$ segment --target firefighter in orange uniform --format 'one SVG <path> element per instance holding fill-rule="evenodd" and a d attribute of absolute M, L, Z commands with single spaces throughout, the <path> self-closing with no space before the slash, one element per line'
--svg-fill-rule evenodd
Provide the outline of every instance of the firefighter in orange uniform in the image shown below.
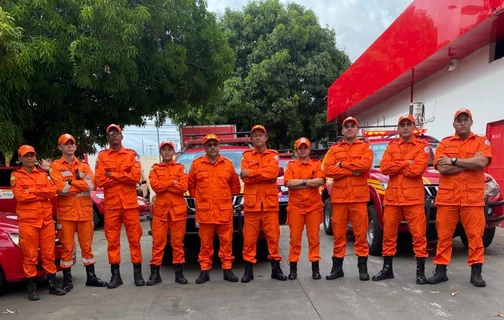
<path fill-rule="evenodd" d="M 56 197 L 57 190 L 47 173 L 36 168 L 36 153 L 33 147 L 28 145 L 23 145 L 17 150 L 22 166 L 11 174 L 10 182 L 17 204 L 16 211 L 19 223 L 19 243 L 23 256 L 23 268 L 26 278 L 29 301 L 40 300 L 34 279 L 37 274 L 39 247 L 42 261 L 42 266 L 47 275 L 49 286 L 49 294 L 64 295 L 66 291 L 57 286 L 55 274 L 57 270 L 55 264 L 55 230 L 52 207 L 50 199 Z"/>
<path fill-rule="evenodd" d="M 213 240 L 216 232 L 217 233 L 220 245 L 219 256 L 222 266 L 224 280 L 237 283 L 238 279 L 232 271 L 232 263 L 234 259 L 232 252 L 233 226 L 233 210 L 232 195 L 240 194 L 240 182 L 232 161 L 219 154 L 220 146 L 218 137 L 212 133 L 204 137 L 204 147 L 206 155 L 193 160 L 189 174 L 189 191 L 191 196 L 195 198 L 196 208 L 196 221 L 199 225 L 199 235 L 201 243 L 198 259 L 201 271 L 196 281 L 198 285 L 210 280 L 209 271 L 212 265 L 213 250 Z"/>
<path fill-rule="evenodd" d="M 373 153 L 368 142 L 360 141 L 357 137 L 359 129 L 357 119 L 348 116 L 342 123 L 342 133 L 344 138 L 329 149 L 323 167 L 327 178 L 334 178 L 331 195 L 332 209 L 332 227 L 334 236 L 333 265 L 330 274 L 326 276 L 326 280 L 333 280 L 344 276 L 342 265 L 346 252 L 346 237 L 348 220 L 351 221 L 355 238 L 354 249 L 358 259 L 359 278 L 362 282 L 370 279 L 367 271 L 368 247 L 366 235 L 368 224 L 367 204 L 370 198 L 367 181 L 367 177 L 373 162 Z"/>
<path fill-rule="evenodd" d="M 442 140 L 436 149 L 434 162 L 437 169 L 440 173 L 439 187 L 435 202 L 437 206 L 436 227 L 438 235 L 437 251 L 434 260 L 436 267 L 434 275 L 427 280 L 429 284 L 436 284 L 448 280 L 446 272 L 452 253 L 452 237 L 459 219 L 462 223 L 469 243 L 469 253 L 468 264 L 471 268 L 470 282 L 477 287 L 487 286 L 481 275 L 484 258 L 484 248 L 482 239 L 486 223 L 484 210 L 485 200 L 485 179 L 484 168 L 489 165 L 492 158 L 490 144 L 486 137 L 475 135 L 471 130 L 473 121 L 471 112 L 467 109 L 460 109 L 455 113 L 453 125 L 455 134 Z"/>
<path fill-rule="evenodd" d="M 152 166 L 149 176 L 149 181 L 152 188 L 156 194 L 156 198 L 153 210 L 152 233 L 152 258 L 150 262 L 151 272 L 149 279 L 146 283 L 149 286 L 162 282 L 159 272 L 162 263 L 164 251 L 167 243 L 167 233 L 170 232 L 170 242 L 173 252 L 173 262 L 175 269 L 175 281 L 180 284 L 186 284 L 188 283 L 183 274 L 183 264 L 185 263 L 183 242 L 186 230 L 187 210 L 187 206 L 184 198 L 184 194 L 188 189 L 188 178 L 183 164 L 177 163 L 173 160 L 175 149 L 174 143 L 170 141 L 164 141 L 160 143 L 160 153 L 162 158 L 162 162 Z"/>
<path fill-rule="evenodd" d="M 425 269 L 425 258 L 428 257 L 426 235 L 425 194 L 422 176 L 428 164 L 430 149 L 426 141 L 417 139 L 414 134 L 415 126 L 415 118 L 411 115 L 400 117 L 398 123 L 399 140 L 391 142 L 385 151 L 380 164 L 381 173 L 389 176 L 389 180 L 384 201 L 385 206 L 383 236 L 383 254 L 384 260 L 382 270 L 376 275 L 372 277 L 372 281 L 377 281 L 394 278 L 393 267 L 393 257 L 396 253 L 398 230 L 401 220 L 405 219 L 412 235 L 415 255 L 417 261 L 416 278 L 416 284 L 426 284 Z"/>
<path fill-rule="evenodd" d="M 134 276 L 134 282 L 136 286 L 144 286 L 145 282 L 142 275 L 142 255 L 140 241 L 142 230 L 139 218 L 136 185 L 140 182 L 141 172 L 141 166 L 136 151 L 122 147 L 122 130 L 118 125 L 112 124 L 106 128 L 106 135 L 110 148 L 100 152 L 96 163 L 95 174 L 97 186 L 104 188 L 105 201 L 104 206 L 105 212 L 104 217 L 105 221 L 104 228 L 106 238 L 108 242 L 107 252 L 112 274 L 111 279 L 108 284 L 109 289 L 115 288 L 123 284 L 119 268 L 121 260 L 120 251 L 120 240 L 121 222 L 125 227 L 130 249 L 131 260 L 133 264 Z"/>
<path fill-rule="evenodd" d="M 309 246 L 309 259 L 312 264 L 312 279 L 321 279 L 319 268 L 320 254 L 320 227 L 323 205 L 318 188 L 325 183 L 324 174 L 319 160 L 313 160 L 309 158 L 310 152 L 310 141 L 303 137 L 296 140 L 295 145 L 297 156 L 297 160 L 288 162 L 285 174 L 285 186 L 289 187 L 288 218 L 288 224 L 290 228 L 290 249 L 289 257 L 290 271 L 288 279 L 293 280 L 297 279 L 297 265 L 301 250 L 301 243 L 303 230 L 306 224 L 307 235 Z"/>
<path fill-rule="evenodd" d="M 69 134 L 62 134 L 58 140 L 58 149 L 62 151 L 62 157 L 52 163 L 49 170 L 52 180 L 56 186 L 58 192 L 57 203 L 57 221 L 62 249 L 61 265 L 64 277 L 63 282 L 63 288 L 66 292 L 70 292 L 73 288 L 71 270 L 73 263 L 73 254 L 75 246 L 75 234 L 77 231 L 84 266 L 85 266 L 87 277 L 86 286 L 105 287 L 109 284 L 96 277 L 94 265 L 96 262 L 92 250 L 92 242 L 94 233 L 93 216 L 93 203 L 89 192 L 95 189 L 94 176 L 88 164 L 79 161 L 74 155 L 77 148 L 75 138 Z"/>
<path fill-rule="evenodd" d="M 277 151 L 266 148 L 266 142 L 268 138 L 266 129 L 260 125 L 255 125 L 251 131 L 251 139 L 254 149 L 243 152 L 243 157 L 241 163 L 241 171 L 240 175 L 245 184 L 244 193 L 244 209 L 245 213 L 244 222 L 244 234 L 243 257 L 245 264 L 245 271 L 243 276 L 241 282 L 247 283 L 254 279 L 253 272 L 253 266 L 256 262 L 256 249 L 258 236 L 261 228 L 265 234 L 269 252 L 268 259 L 270 260 L 272 268 L 271 278 L 283 281 L 287 280 L 281 269 L 280 264 L 282 257 L 279 252 L 279 248 L 280 230 L 278 216 L 279 209 L 277 180 L 279 165 L 279 159 Z"/>

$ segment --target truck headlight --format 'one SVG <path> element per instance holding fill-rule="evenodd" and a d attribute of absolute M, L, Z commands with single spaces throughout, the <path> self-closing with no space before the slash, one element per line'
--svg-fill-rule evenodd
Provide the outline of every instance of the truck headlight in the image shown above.
<path fill-rule="evenodd" d="M 9 237 L 14 244 L 19 247 L 19 234 L 9 234 Z"/>
<path fill-rule="evenodd" d="M 95 195 L 97 199 L 98 198 L 104 200 L 105 196 L 104 198 L 104 194 L 100 193 L 96 193 Z"/>
<path fill-rule="evenodd" d="M 491 180 L 486 182 L 485 185 L 485 196 L 494 197 L 498 195 L 500 191 L 500 188 L 497 182 L 493 179 Z"/>

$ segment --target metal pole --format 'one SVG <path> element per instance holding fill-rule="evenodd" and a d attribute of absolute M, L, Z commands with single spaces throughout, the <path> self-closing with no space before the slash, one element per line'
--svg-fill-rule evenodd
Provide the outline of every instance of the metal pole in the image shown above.
<path fill-rule="evenodd" d="M 159 120 L 159 113 L 158 111 L 156 115 L 157 117 L 156 125 L 157 141 L 157 145 L 159 148 L 160 143 L 159 128 L 160 125 Z M 158 157 L 160 163 L 162 161 L 161 156 L 158 151 Z"/>

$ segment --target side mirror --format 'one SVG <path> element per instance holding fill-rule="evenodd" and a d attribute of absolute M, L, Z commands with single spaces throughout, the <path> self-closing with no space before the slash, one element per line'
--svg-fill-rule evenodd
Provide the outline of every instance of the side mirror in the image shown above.
<path fill-rule="evenodd" d="M 283 167 L 279 167 L 278 172 L 278 177 L 284 176 L 284 169 Z"/>

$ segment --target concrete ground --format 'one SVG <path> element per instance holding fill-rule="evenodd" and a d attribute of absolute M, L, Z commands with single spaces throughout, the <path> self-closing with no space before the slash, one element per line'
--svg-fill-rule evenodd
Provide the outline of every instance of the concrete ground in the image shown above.
<path fill-rule="evenodd" d="M 151 287 L 135 287 L 132 280 L 132 271 L 125 233 L 122 233 L 123 255 L 121 270 L 124 285 L 114 290 L 85 287 L 85 274 L 79 257 L 77 266 L 73 268 L 74 290 L 62 297 L 49 295 L 45 284 L 39 284 L 40 301 L 28 302 L 23 284 L 11 285 L 0 299 L 0 319 L 60 319 L 64 320 L 83 319 L 202 319 L 206 320 L 241 319 L 383 319 L 490 319 L 504 313 L 504 279 L 501 271 L 504 267 L 504 229 L 499 228 L 494 242 L 487 250 L 485 255 L 484 278 L 487 283 L 487 288 L 475 288 L 469 282 L 470 268 L 466 266 L 466 251 L 458 239 L 454 240 L 453 260 L 448 272 L 450 281 L 437 285 L 415 285 L 415 262 L 411 249 L 402 250 L 394 261 L 395 279 L 381 282 L 362 282 L 358 280 L 356 261 L 352 246 L 352 237 L 348 238 L 348 255 L 344 262 L 345 278 L 330 281 L 324 280 L 331 267 L 332 239 L 321 230 L 321 266 L 322 280 L 311 280 L 311 266 L 308 261 L 305 240 L 298 273 L 299 280 L 282 282 L 270 279 L 270 266 L 267 261 L 261 262 L 254 268 L 255 280 L 248 284 L 223 282 L 219 262 L 215 263 L 210 282 L 200 285 L 193 283 L 199 272 L 197 261 L 197 252 L 188 252 L 185 276 L 191 283 L 185 286 L 174 283 L 173 267 L 162 266 L 163 283 Z M 106 252 L 106 241 L 102 230 L 97 230 L 94 241 L 94 250 L 97 261 L 97 275 L 108 281 L 110 276 Z M 148 221 L 142 221 L 144 232 L 142 247 L 144 251 L 144 279 L 148 279 L 151 238 L 148 234 Z M 284 258 L 288 257 L 289 239 L 289 228 L 282 225 L 281 252 Z M 381 257 L 370 257 L 368 267 L 372 276 L 381 269 L 382 261 Z M 431 245 L 426 273 L 430 275 L 433 269 L 432 258 L 435 248 Z M 243 263 L 237 260 L 234 270 L 239 278 L 243 273 Z M 288 272 L 287 262 L 281 262 L 284 273 Z M 58 281 L 62 281 L 62 274 L 58 273 Z M 17 312 L 8 314 L 7 309 Z"/>

